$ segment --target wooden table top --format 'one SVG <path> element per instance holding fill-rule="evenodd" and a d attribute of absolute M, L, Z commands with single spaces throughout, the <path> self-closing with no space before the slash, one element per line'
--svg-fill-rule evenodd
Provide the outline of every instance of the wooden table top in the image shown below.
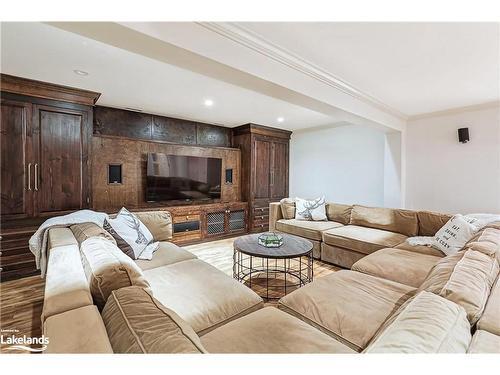
<path fill-rule="evenodd" d="M 239 237 L 234 242 L 234 249 L 245 254 L 263 258 L 275 258 L 277 259 L 292 258 L 308 255 L 313 249 L 313 245 L 309 240 L 293 235 L 283 233 L 279 233 L 283 238 L 283 243 L 280 247 L 270 248 L 263 246 L 258 243 L 258 237 L 264 233 L 257 233 Z"/>

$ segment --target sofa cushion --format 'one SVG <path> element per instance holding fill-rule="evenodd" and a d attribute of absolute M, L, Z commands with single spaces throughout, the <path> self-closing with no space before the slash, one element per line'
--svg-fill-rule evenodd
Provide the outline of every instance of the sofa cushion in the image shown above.
<path fill-rule="evenodd" d="M 55 227 L 48 230 L 48 248 L 50 249 L 55 247 L 71 245 L 79 245 L 79 244 L 70 228 Z"/>
<path fill-rule="evenodd" d="M 494 334 L 483 330 L 477 330 L 472 338 L 468 351 L 468 353 L 476 354 L 493 353 L 500 353 L 500 336 Z"/>
<path fill-rule="evenodd" d="M 75 237 L 78 243 L 80 244 L 90 237 L 102 237 L 116 244 L 116 242 L 112 235 L 103 228 L 98 225 L 94 223 L 82 223 L 78 224 L 70 225 L 70 229 Z"/>
<path fill-rule="evenodd" d="M 354 349 L 359 351 L 365 348 L 369 341 L 388 317 L 403 303 L 411 296 L 415 289 L 401 284 L 353 271 L 343 270 L 320 278 L 309 284 L 287 295 L 280 300 L 279 307 L 288 312 L 311 324 Z"/>
<path fill-rule="evenodd" d="M 198 337 L 190 326 L 174 312 L 166 308 L 143 289 L 138 287 L 127 287 L 112 292 L 103 310 L 102 315 L 113 351 L 119 353 L 206 353 Z"/>
<path fill-rule="evenodd" d="M 296 208 L 295 205 L 295 201 L 291 198 L 284 198 L 280 201 L 280 205 L 283 218 L 288 220 L 289 219 L 294 219 L 295 217 L 295 212 Z"/>
<path fill-rule="evenodd" d="M 170 242 L 160 242 L 159 245 L 158 250 L 153 254 L 153 258 L 150 260 L 143 260 L 139 259 L 135 261 L 136 263 L 143 271 L 175 263 L 186 260 L 194 259 L 198 258 L 194 254 Z"/>
<path fill-rule="evenodd" d="M 416 236 L 418 233 L 418 224 L 417 213 L 414 211 L 399 209 L 382 208 L 354 205 L 351 212 L 351 218 L 349 224 L 366 227 L 379 229 L 402 234 L 406 236 Z"/>
<path fill-rule="evenodd" d="M 408 243 L 406 241 L 394 247 L 400 249 L 414 252 L 422 254 L 430 255 L 438 257 L 443 257 L 446 255 L 439 250 L 431 246 L 419 245 L 413 246 Z"/>
<path fill-rule="evenodd" d="M 351 215 L 352 205 L 348 205 L 335 203 L 326 203 L 326 214 L 329 221 L 333 221 L 338 222 L 345 225 L 349 224 L 350 219 Z"/>
<path fill-rule="evenodd" d="M 490 295 L 487 302 L 483 313 L 477 324 L 478 329 L 484 330 L 492 333 L 496 335 L 500 336 L 500 279 L 498 276 L 491 290 Z"/>
<path fill-rule="evenodd" d="M 203 336 L 201 340 L 204 347 L 211 353 L 321 353 L 355 353 L 352 349 L 297 318 L 274 307 L 266 307 L 222 326 Z"/>
<path fill-rule="evenodd" d="M 443 226 L 451 219 L 452 215 L 444 214 L 428 211 L 418 211 L 417 214 L 419 227 L 418 236 L 434 236 L 437 232 Z"/>
<path fill-rule="evenodd" d="M 422 291 L 402 306 L 384 325 L 365 351 L 367 353 L 466 353 L 471 339 L 470 327 L 464 309 L 454 303 L 432 293 Z"/>
<path fill-rule="evenodd" d="M 342 224 L 336 222 L 326 221 L 309 221 L 293 219 L 288 220 L 284 219 L 280 219 L 276 224 L 276 229 L 279 231 L 314 240 L 322 240 L 322 232 L 326 230 L 342 226 Z"/>
<path fill-rule="evenodd" d="M 500 229 L 494 228 L 486 228 L 481 231 L 480 235 L 472 241 L 468 242 L 465 247 L 477 251 L 479 251 L 491 256 L 495 256 L 500 263 Z"/>
<path fill-rule="evenodd" d="M 401 234 L 383 230 L 353 225 L 348 225 L 326 230 L 323 234 L 323 242 L 330 245 L 353 250 L 360 253 L 369 254 L 381 249 L 389 247 L 393 247 L 405 241 L 407 237 Z"/>
<path fill-rule="evenodd" d="M 93 305 L 93 300 L 90 292 L 89 285 L 82 263 L 79 249 L 77 244 L 69 245 L 57 246 L 50 249 L 45 284 L 44 301 L 41 319 L 42 323 L 49 317 L 57 314 L 84 306 Z M 72 232 L 67 228 L 57 228 L 67 230 L 67 234 L 72 236 Z M 62 231 L 57 231 L 61 234 Z"/>
<path fill-rule="evenodd" d="M 141 270 L 135 262 L 121 251 L 115 244 L 101 237 L 92 237 L 83 242 L 80 248 L 82 262 L 89 284 L 94 303 L 102 310 L 111 292 L 124 287 L 136 285 L 147 289 L 149 285 Z"/>
<path fill-rule="evenodd" d="M 166 211 L 149 211 L 147 212 L 136 212 L 134 213 L 139 219 L 148 229 L 151 233 L 153 235 L 154 241 L 168 241 L 172 238 L 173 234 L 172 223 L 172 218 L 170 212 Z"/>
<path fill-rule="evenodd" d="M 104 324 L 97 308 L 93 304 L 68 311 L 49 317 L 45 322 L 43 326 L 43 335 L 49 338 L 47 349 L 44 353 L 65 354 L 72 353 L 113 353 Z"/>
<path fill-rule="evenodd" d="M 491 288 L 499 272 L 499 266 L 496 259 L 477 251 L 471 250 L 466 250 L 440 259 L 432 269 L 422 284 L 419 289 L 437 294 L 463 307 L 471 324 L 475 324 L 483 312 L 486 302 L 490 294 Z"/>
<path fill-rule="evenodd" d="M 247 314 L 262 307 L 263 303 L 262 299 L 250 289 L 209 264 L 198 259 L 193 259 L 180 262 L 170 265 L 144 271 L 145 276 L 149 282 L 154 296 L 166 307 L 173 310 L 193 328 L 197 334 L 201 335 L 231 320 Z"/>
<path fill-rule="evenodd" d="M 364 254 L 354 251 L 326 244 L 327 243 L 321 242 L 321 260 L 337 265 L 344 268 L 350 269 L 354 263 L 363 258 L 367 254 Z"/>
<path fill-rule="evenodd" d="M 377 251 L 361 259 L 354 264 L 351 269 L 356 271 L 394 281 L 413 287 L 419 287 L 422 283 L 431 269 L 441 258 L 430 255 L 427 255 L 394 248 L 386 248 Z"/>

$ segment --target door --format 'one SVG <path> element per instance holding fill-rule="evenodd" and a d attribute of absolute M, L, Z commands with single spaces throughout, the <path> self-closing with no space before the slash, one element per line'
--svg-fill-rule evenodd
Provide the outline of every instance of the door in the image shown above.
<path fill-rule="evenodd" d="M 254 178 L 253 182 L 254 186 L 253 190 L 254 194 L 253 199 L 269 198 L 270 190 L 270 167 L 271 147 L 271 143 L 268 141 L 255 139 L 253 145 L 253 152 L 254 162 L 252 167 L 254 170 Z"/>
<path fill-rule="evenodd" d="M 2 222 L 8 219 L 20 219 L 28 217 L 33 213 L 33 172 L 34 164 L 30 144 L 32 107 L 30 103 L 21 102 L 10 100 L 1 100 L 1 116 L 0 120 L 1 138 L 1 204 Z"/>
<path fill-rule="evenodd" d="M 89 115 L 87 111 L 47 106 L 36 105 L 34 109 L 34 146 L 39 159 L 34 167 L 34 179 L 35 201 L 37 213 L 41 216 L 81 209 L 87 207 L 89 203 L 88 152 L 87 148 L 90 140 L 89 125 Z"/>
<path fill-rule="evenodd" d="M 288 195 L 288 144 L 280 142 L 273 142 L 271 148 L 271 185 L 270 183 L 271 191 L 270 198 L 281 198 L 289 196 Z"/>

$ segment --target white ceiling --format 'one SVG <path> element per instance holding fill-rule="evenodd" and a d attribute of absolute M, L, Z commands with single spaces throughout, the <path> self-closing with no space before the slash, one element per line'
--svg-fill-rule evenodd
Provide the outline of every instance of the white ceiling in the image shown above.
<path fill-rule="evenodd" d="M 500 100 L 500 31 L 498 23 L 300 23 L 261 22 L 237 24 L 266 40 L 317 66 L 395 109 L 407 115 L 413 115 Z"/>
<path fill-rule="evenodd" d="M 251 122 L 294 130 L 347 122 L 361 124 L 370 122 L 396 128 L 389 122 L 400 121 L 407 116 L 500 100 L 500 43 L 499 24 L 447 23 L 436 24 L 422 23 L 271 23 L 206 24 L 186 23 L 132 23 L 120 25 L 114 32 L 132 29 L 152 39 L 145 51 L 157 51 L 158 57 L 127 44 L 127 38 L 111 37 L 105 35 L 108 30 L 102 23 L 98 32 L 91 24 L 88 33 L 70 27 L 71 32 L 42 23 L 2 23 L 1 48 L 1 72 L 96 91 L 103 93 L 97 104 L 123 108 L 128 107 L 159 114 L 230 126 Z M 179 57 L 165 55 L 175 50 L 161 46 L 160 41 L 196 54 Z M 208 98 L 216 102 L 212 108 L 203 107 L 203 101 Z M 75 68 L 91 73 L 85 77 L 73 74 Z M 282 115 L 286 121 L 280 124 L 275 120 Z"/>
<path fill-rule="evenodd" d="M 152 113 L 233 127 L 248 122 L 291 129 L 321 126 L 332 123 L 332 118 L 326 115 L 202 75 L 151 59 L 40 23 L 3 23 L 1 39 L 1 69 L 3 73 L 96 91 L 102 94 L 97 104 L 121 108 L 133 108 Z M 86 78 L 73 73 L 76 68 L 90 73 Z M 202 104 L 206 98 L 212 99 L 215 104 L 209 109 Z M 285 121 L 281 123 L 276 122 L 278 117 L 284 117 Z"/>

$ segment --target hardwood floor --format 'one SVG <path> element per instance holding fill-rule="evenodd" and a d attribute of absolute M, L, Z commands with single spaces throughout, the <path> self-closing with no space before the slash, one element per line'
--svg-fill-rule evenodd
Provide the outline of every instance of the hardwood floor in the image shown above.
<path fill-rule="evenodd" d="M 23 279 L 8 281 L 0 283 L 0 330 L 17 330 L 16 336 L 20 336 L 24 335 L 28 336 L 37 337 L 41 335 L 41 323 L 40 319 L 43 301 L 45 281 L 39 276 L 32 276 Z M 233 244 L 234 238 L 202 243 L 184 247 L 193 253 L 201 259 L 211 264 L 232 277 L 233 253 Z M 339 268 L 323 262 L 314 260 L 314 278 L 322 277 L 339 270 Z M 5 349 L 0 347 L 0 352 L 6 352 Z"/>
<path fill-rule="evenodd" d="M 6 336 L 14 330 L 16 336 L 25 336 L 37 337 L 41 336 L 41 321 L 40 319 L 43 303 L 45 281 L 38 275 L 0 283 L 0 331 Z M 3 346 L 0 346 L 0 352 L 7 352 Z M 9 353 L 14 353 L 15 351 L 8 350 Z"/>

